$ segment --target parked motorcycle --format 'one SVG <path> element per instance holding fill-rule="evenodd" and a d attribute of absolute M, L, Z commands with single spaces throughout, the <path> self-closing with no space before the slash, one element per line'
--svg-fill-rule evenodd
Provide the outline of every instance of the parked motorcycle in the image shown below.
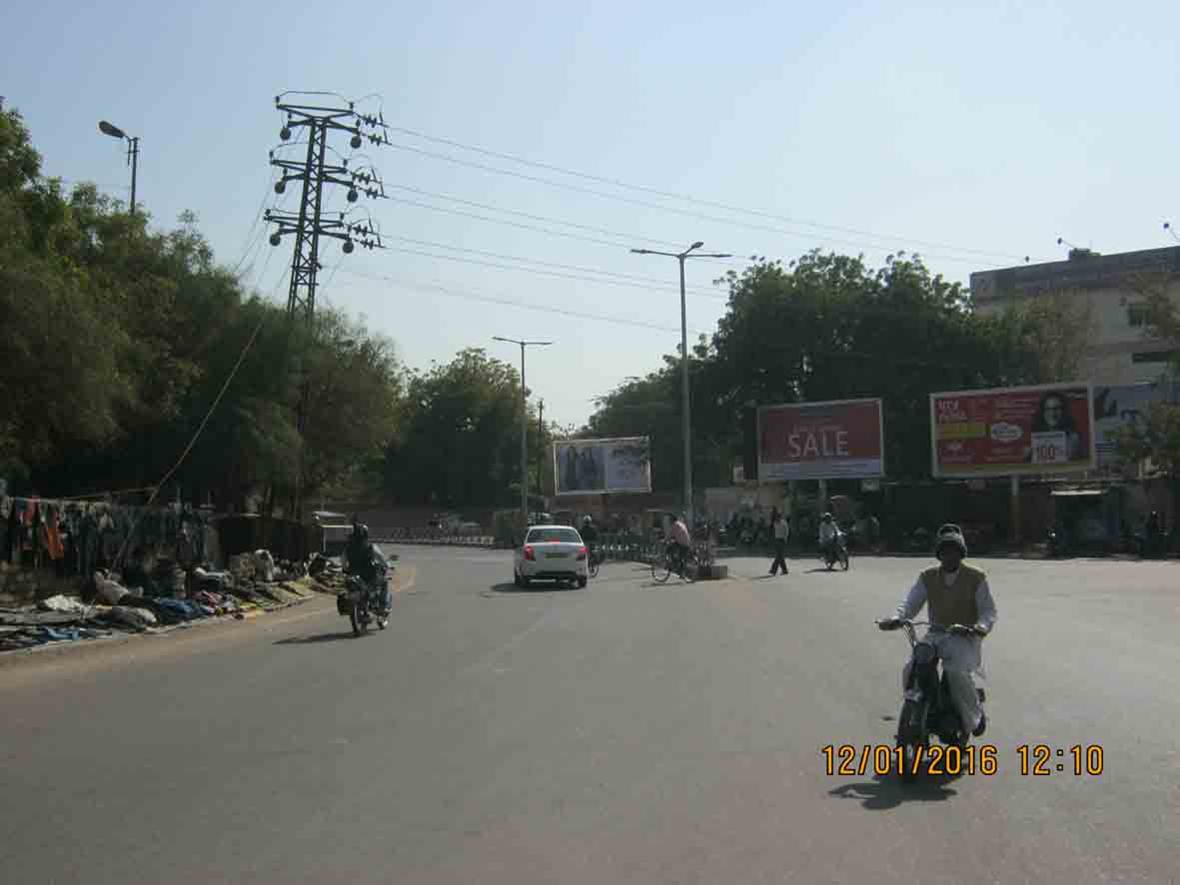
<path fill-rule="evenodd" d="M 1068 554 L 1069 547 L 1065 533 L 1051 528 L 1047 530 L 1046 538 L 1047 542 L 1047 550 L 1050 557 L 1062 557 Z"/>
<path fill-rule="evenodd" d="M 978 632 L 960 625 L 945 627 L 912 620 L 878 621 L 878 626 L 882 630 L 904 629 L 911 645 L 912 655 L 908 682 L 904 688 L 904 701 L 898 717 L 896 744 L 901 752 L 903 764 L 901 774 L 903 780 L 912 781 L 916 778 L 921 759 L 925 757 L 932 736 L 936 736 L 944 745 L 964 747 L 970 738 L 964 732 L 961 718 L 950 695 L 946 673 L 942 671 L 937 645 L 917 638 L 913 627 L 926 626 L 932 631 L 966 630 Z M 981 706 L 986 699 L 984 689 L 976 688 Z"/>

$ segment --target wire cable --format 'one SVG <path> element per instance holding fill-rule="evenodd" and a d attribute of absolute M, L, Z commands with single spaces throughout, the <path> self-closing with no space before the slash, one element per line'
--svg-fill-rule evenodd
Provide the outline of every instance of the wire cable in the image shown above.
<path fill-rule="evenodd" d="M 431 135 L 405 127 L 389 126 L 389 130 L 428 141 L 519 164 L 633 191 L 748 215 L 779 221 L 798 226 L 868 237 L 879 240 L 891 240 L 921 246 L 927 246 L 975 255 L 1009 258 L 1023 262 L 1025 256 L 999 251 L 960 246 L 896 235 L 878 233 L 861 229 L 794 218 L 762 210 L 694 197 L 690 195 L 631 183 L 619 179 L 595 175 L 552 164 L 531 160 L 514 155 Z"/>
<path fill-rule="evenodd" d="M 556 235 L 577 238 L 614 247 L 628 248 L 638 243 L 650 243 L 677 249 L 685 248 L 686 243 L 659 239 L 637 234 L 631 234 L 534 214 L 436 193 L 407 185 L 391 184 L 386 187 L 473 207 L 591 232 L 620 238 L 626 242 L 616 243 L 594 238 L 578 237 L 572 234 L 513 223 L 503 219 L 497 219 L 414 202 L 391 197 L 389 199 L 439 211 L 450 212 L 499 223 L 509 224 Z M 741 259 L 706 259 L 721 263 L 731 264 Z"/>
<path fill-rule="evenodd" d="M 670 285 L 663 279 L 614 272 L 554 262 L 550 262 L 518 256 L 456 246 L 401 236 L 388 236 L 385 238 L 427 247 L 472 254 L 547 267 L 593 274 L 603 277 L 622 280 L 633 283 L 642 283 L 644 288 L 653 288 L 659 291 L 666 291 Z M 689 286 L 685 291 L 707 297 L 726 297 L 714 292 Z M 598 280 L 593 278 L 582 278 L 587 281 L 600 282 L 612 282 L 611 279 Z M 520 267 L 521 270 L 532 271 L 532 268 Z"/>
<path fill-rule="evenodd" d="M 512 265 L 453 255 L 441 254 L 403 247 L 387 247 L 388 251 L 398 252 L 443 260 L 459 262 L 498 269 L 522 272 L 589 283 L 618 286 L 667 293 L 672 287 L 642 284 L 610 279 L 598 279 L 563 272 L 529 268 L 517 265 Z M 686 294 L 698 297 L 727 300 L 728 296 L 718 293 L 686 292 Z"/>
<path fill-rule="evenodd" d="M 665 326 L 640 320 L 627 319 L 549 306 L 543 306 L 506 298 L 463 291 L 436 283 L 431 283 L 384 275 L 371 274 L 346 268 L 341 271 L 347 275 L 378 281 L 392 283 L 412 289 L 426 289 L 439 292 L 447 296 L 553 314 L 588 320 L 678 334 L 681 330 L 677 327 Z M 708 334 L 695 329 L 688 329 L 689 333 L 695 336 Z"/>

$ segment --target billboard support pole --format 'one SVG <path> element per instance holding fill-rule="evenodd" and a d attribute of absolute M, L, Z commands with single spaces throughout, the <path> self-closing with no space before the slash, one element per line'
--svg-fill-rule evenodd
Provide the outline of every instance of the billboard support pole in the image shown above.
<path fill-rule="evenodd" d="M 819 481 L 819 509 L 821 513 L 828 512 L 829 508 L 827 480 L 821 478 Z"/>
<path fill-rule="evenodd" d="M 1022 540 L 1021 523 L 1020 492 L 1020 475 L 1011 475 L 1010 480 L 1011 493 L 1010 502 L 1010 541 L 1015 546 L 1019 546 Z"/>

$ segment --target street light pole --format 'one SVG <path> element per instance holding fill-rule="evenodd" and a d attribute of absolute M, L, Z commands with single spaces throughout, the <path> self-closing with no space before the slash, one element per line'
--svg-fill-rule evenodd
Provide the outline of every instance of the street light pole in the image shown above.
<path fill-rule="evenodd" d="M 684 466 L 683 481 L 684 511 L 691 527 L 694 517 L 692 476 L 691 423 L 686 310 L 685 261 L 690 257 L 728 258 L 733 256 L 727 253 L 700 253 L 695 251 L 704 245 L 702 241 L 698 241 L 682 252 L 676 253 L 645 249 L 631 249 L 632 254 L 659 255 L 676 258 L 679 264 L 680 284 L 682 371 L 682 433 Z"/>
<path fill-rule="evenodd" d="M 550 346 L 553 342 L 547 341 L 530 341 L 514 339 L 497 336 L 492 336 L 493 340 L 520 345 L 521 355 L 521 403 L 522 407 L 521 428 L 521 503 L 522 515 L 526 528 L 528 520 L 528 481 L 527 458 L 527 394 L 525 384 L 525 346 Z"/>
<path fill-rule="evenodd" d="M 136 207 L 137 161 L 139 150 L 139 137 L 129 137 L 122 129 L 102 119 L 98 125 L 100 132 L 109 136 L 121 139 L 125 139 L 128 143 L 128 163 L 132 169 L 131 193 L 130 198 L 130 214 L 134 216 Z"/>

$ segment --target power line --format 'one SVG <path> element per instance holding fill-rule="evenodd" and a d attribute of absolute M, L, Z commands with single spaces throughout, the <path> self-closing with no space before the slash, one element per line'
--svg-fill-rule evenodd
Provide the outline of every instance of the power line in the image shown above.
<path fill-rule="evenodd" d="M 608 278 L 614 278 L 634 284 L 645 284 L 638 287 L 655 289 L 657 291 L 668 291 L 669 285 L 662 279 L 613 272 L 578 266 L 540 260 L 500 253 L 455 246 L 429 241 L 391 235 L 390 239 L 397 240 L 427 247 L 467 253 L 536 265 L 593 274 Z M 704 297 L 728 298 L 715 292 L 697 289 L 689 291 Z M 595 282 L 614 282 L 610 279 L 580 278 Z M 521 267 L 517 269 L 533 272 L 531 268 Z"/>
<path fill-rule="evenodd" d="M 831 231 L 879 240 L 890 240 L 914 246 L 927 246 L 973 255 L 1002 257 L 1024 261 L 1025 255 L 961 246 L 810 221 L 720 202 L 700 199 L 692 196 L 629 183 L 621 180 L 584 173 L 559 166 L 526 159 L 512 155 L 429 135 L 403 127 L 389 126 L 390 130 L 433 142 L 524 165 L 651 195 L 768 219 L 823 231 Z M 804 234 L 691 212 L 659 204 L 644 202 L 551 180 L 478 164 L 404 145 L 391 144 L 392 147 L 467 166 L 558 187 L 665 211 L 803 238 Z M 869 248 L 890 248 L 877 243 L 865 243 L 825 237 L 829 241 Z M 939 259 L 968 263 L 967 259 L 931 254 Z"/>
<path fill-rule="evenodd" d="M 658 239 L 637 234 L 631 234 L 505 208 L 428 191 L 405 185 L 389 185 L 389 187 L 432 198 L 445 200 L 464 205 L 564 226 L 619 238 L 620 242 L 614 242 L 512 222 L 505 219 L 499 219 L 397 198 L 389 199 L 411 205 L 541 232 L 621 248 L 629 248 L 637 242 L 646 242 L 681 249 L 685 243 Z M 734 264 L 737 259 L 707 259 L 712 262 Z"/>
<path fill-rule="evenodd" d="M 541 312 L 556 314 L 576 318 L 679 334 L 679 328 L 652 323 L 554 307 L 537 305 L 506 298 L 486 295 L 458 290 L 439 284 L 406 279 L 386 275 L 370 274 L 344 267 L 341 272 L 345 274 L 381 282 L 388 282 L 412 289 L 424 289 L 438 292 L 447 296 Z M 709 334 L 698 330 L 690 330 L 694 336 Z"/>
<path fill-rule="evenodd" d="M 584 282 L 648 290 L 664 293 L 670 291 L 668 286 L 658 286 L 607 279 L 598 279 L 575 274 L 531 268 L 515 265 L 511 265 L 460 256 L 440 254 L 403 247 L 388 247 L 388 251 L 392 251 L 432 258 L 471 264 L 498 269 L 509 270 Z M 729 296 L 692 292 L 692 296 L 727 300 Z"/>

